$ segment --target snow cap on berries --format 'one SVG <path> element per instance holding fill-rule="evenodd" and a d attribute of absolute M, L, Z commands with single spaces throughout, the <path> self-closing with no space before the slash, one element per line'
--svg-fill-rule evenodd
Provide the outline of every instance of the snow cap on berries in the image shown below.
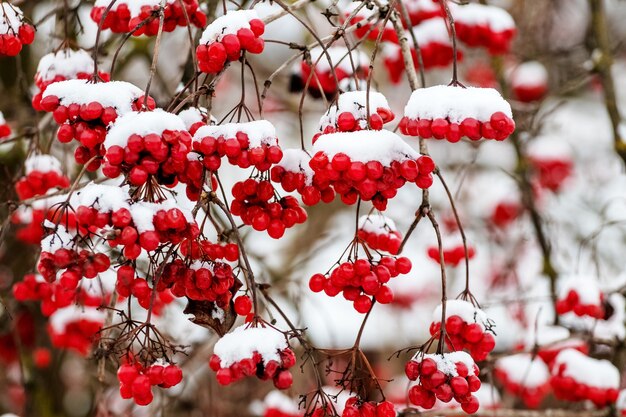
<path fill-rule="evenodd" d="M 482 310 L 475 306 L 470 302 L 463 300 L 458 299 L 454 300 L 448 300 L 446 303 L 446 317 L 459 316 L 465 323 L 478 323 L 483 331 L 493 325 L 489 325 L 489 320 L 487 316 Z M 440 322 L 442 315 L 442 305 L 438 305 L 433 312 L 432 318 L 433 322 Z"/>
<path fill-rule="evenodd" d="M 279 352 L 287 348 L 288 345 L 284 335 L 275 329 L 259 327 L 245 327 L 248 325 L 243 325 L 234 329 L 232 332 L 225 335 L 215 344 L 214 350 L 214 354 L 219 357 L 221 367 L 225 368 L 243 359 L 251 358 L 254 352 L 258 352 L 262 357 L 265 363 L 271 360 L 280 362 L 281 358 Z"/>

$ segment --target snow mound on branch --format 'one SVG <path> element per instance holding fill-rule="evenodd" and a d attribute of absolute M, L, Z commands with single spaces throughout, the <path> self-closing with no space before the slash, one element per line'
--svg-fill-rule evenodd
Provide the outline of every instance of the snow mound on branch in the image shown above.
<path fill-rule="evenodd" d="M 458 299 L 454 300 L 448 300 L 446 303 L 446 318 L 457 315 L 467 323 L 475 323 L 479 324 L 483 331 L 488 327 L 492 327 L 489 324 L 489 320 L 486 314 L 480 309 L 476 307 L 471 303 L 467 301 Z M 442 314 L 442 305 L 440 304 L 434 309 L 432 317 L 432 321 L 436 323 L 441 322 Z"/>
<path fill-rule="evenodd" d="M 461 87 L 440 85 L 427 88 L 418 89 L 413 92 L 405 108 L 405 116 L 411 119 L 427 119 L 431 120 L 439 118 L 447 119 L 453 123 L 459 123 L 468 118 L 473 118 L 481 122 L 488 122 L 494 113 L 501 112 L 512 119 L 512 113 L 510 105 L 500 94 L 497 90 L 490 88 L 469 87 L 465 88 Z"/>
<path fill-rule="evenodd" d="M 368 233 L 372 233 L 378 235 L 384 234 L 388 234 L 397 230 L 395 223 L 393 220 L 381 214 L 369 214 L 371 215 L 360 216 L 358 224 L 358 228 Z"/>
<path fill-rule="evenodd" d="M 525 353 L 521 353 L 502 358 L 497 360 L 495 367 L 505 372 L 508 378 L 513 382 L 525 387 L 532 388 L 543 385 L 549 381 L 550 375 L 548 367 L 541 359 L 537 357 L 533 360 L 532 355 Z"/>
<path fill-rule="evenodd" d="M 224 15 L 219 17 L 206 27 L 199 41 L 199 44 L 206 44 L 217 41 L 220 41 L 224 35 L 231 34 L 236 34 L 239 29 L 245 28 L 250 29 L 249 21 L 255 19 L 259 19 L 258 13 L 254 10 L 238 10 L 236 11 L 229 11 Z"/>
<path fill-rule="evenodd" d="M 378 161 L 385 166 L 389 166 L 392 161 L 403 161 L 409 159 L 417 159 L 420 155 L 412 148 L 400 137 L 391 131 L 385 130 L 376 131 L 366 130 L 352 132 L 340 132 L 322 135 L 317 140 L 313 146 L 313 153 L 323 151 L 331 160 L 334 155 L 341 153 L 346 154 L 353 162 L 357 161 L 365 163 L 372 161 Z"/>
<path fill-rule="evenodd" d="M 93 70 L 94 64 L 93 57 L 86 51 L 81 49 L 76 51 L 69 49 L 63 49 L 55 53 L 53 52 L 43 56 L 38 64 L 36 78 L 45 82 L 52 81 L 57 76 L 62 76 L 68 79 L 75 79 L 79 73 L 89 73 Z"/>
<path fill-rule="evenodd" d="M 119 6 L 123 4 L 127 6 L 132 16 L 136 16 L 140 15 L 142 7 L 147 6 L 151 8 L 159 7 L 162 0 L 118 0 L 112 8 L 112 10 L 117 10 Z M 108 7 L 112 0 L 96 0 L 94 7 Z M 171 1 L 165 3 L 171 3 Z"/>
<path fill-rule="evenodd" d="M 123 208 L 130 209 L 129 201 L 129 186 L 123 186 L 123 187 L 101 184 L 89 183 L 83 189 L 77 190 L 72 198 L 72 202 L 75 207 L 80 206 L 94 207 L 101 212 L 112 212 Z"/>
<path fill-rule="evenodd" d="M 129 137 L 134 134 L 145 136 L 149 134 L 154 134 L 161 135 L 165 130 L 174 131 L 186 131 L 185 124 L 181 118 L 173 113 L 169 113 L 161 109 L 155 109 L 154 111 L 148 112 L 129 112 L 118 118 L 111 127 L 105 138 L 104 147 L 107 149 L 113 146 L 117 146 L 126 147 Z"/>
<path fill-rule="evenodd" d="M 53 233 L 44 238 L 41 242 L 41 251 L 53 253 L 60 249 L 72 249 L 75 245 L 74 236 L 68 232 L 66 228 L 62 225 L 56 225 L 46 219 L 44 226 L 48 228 L 55 229 Z"/>
<path fill-rule="evenodd" d="M 54 312 L 49 318 L 49 322 L 52 328 L 55 333 L 64 333 L 68 324 L 82 320 L 104 323 L 105 319 L 105 313 L 93 307 L 83 307 L 76 305 L 72 305 L 60 309 Z"/>
<path fill-rule="evenodd" d="M 573 151 L 571 145 L 562 137 L 554 135 L 541 135 L 534 138 L 529 142 L 527 152 L 531 158 L 540 159 L 567 160 L 571 160 Z"/>
<path fill-rule="evenodd" d="M 521 87 L 542 86 L 547 84 L 548 80 L 548 73 L 544 65 L 537 61 L 528 61 L 521 64 L 511 71 L 509 76 L 512 87 Z"/>
<path fill-rule="evenodd" d="M 281 160 L 277 165 L 282 167 L 289 172 L 302 172 L 305 176 L 305 185 L 311 185 L 314 174 L 314 170 L 310 167 L 309 162 L 311 158 L 305 151 L 301 149 L 292 148 L 283 150 L 283 156 Z"/>
<path fill-rule="evenodd" d="M 368 126 L 366 120 L 368 116 L 367 111 L 368 95 L 368 91 L 349 91 L 339 95 L 337 102 L 333 104 L 320 120 L 320 126 L 322 130 L 327 126 L 332 126 L 336 125 L 338 115 L 345 112 L 350 113 L 358 120 L 360 119 L 359 124 L 363 130 Z M 369 90 L 369 115 L 377 114 L 377 109 L 382 108 L 391 111 L 390 107 L 384 95 L 378 92 Z"/>
<path fill-rule="evenodd" d="M 605 389 L 619 389 L 620 381 L 620 374 L 618 370 L 612 363 L 607 360 L 600 360 L 591 358 L 577 350 L 573 349 L 565 349 L 558 354 L 554 362 L 554 370 L 559 370 L 563 364 L 564 366 L 563 376 L 570 377 L 579 383 L 589 386 Z"/>
<path fill-rule="evenodd" d="M 354 69 L 365 68 L 369 66 L 370 61 L 368 56 L 363 52 L 359 50 L 351 50 L 342 46 L 333 46 L 325 49 L 319 46 L 310 49 L 311 61 L 316 70 L 322 72 L 331 71 L 331 68 L 340 69 L 348 74 L 352 74 Z"/>
<path fill-rule="evenodd" d="M 588 305 L 600 305 L 602 302 L 602 292 L 599 286 L 597 279 L 587 276 L 570 276 L 559 280 L 559 299 L 566 299 L 570 291 L 573 291 L 577 293 L 581 304 Z"/>
<path fill-rule="evenodd" d="M 527 334 L 527 339 L 526 346 L 530 348 L 536 343 L 539 347 L 553 347 L 560 346 L 563 344 L 573 343 L 575 342 L 570 340 L 570 334 L 569 330 L 561 326 L 539 325 L 535 332 L 534 327 L 530 328 Z"/>
<path fill-rule="evenodd" d="M 209 126 L 203 126 L 198 129 L 193 138 L 194 141 L 200 141 L 206 137 L 212 137 L 217 138 L 221 136 L 226 139 L 231 138 L 235 138 L 237 133 L 244 133 L 248 136 L 249 144 L 249 148 L 259 147 L 264 144 L 269 146 L 278 144 L 275 127 L 268 120 L 259 120 L 243 123 L 230 123 L 221 125 Z"/>
<path fill-rule="evenodd" d="M 474 367 L 475 363 L 471 356 L 467 353 L 463 351 L 457 351 L 441 354 L 426 354 L 422 357 L 413 359 L 420 363 L 425 359 L 429 358 L 435 361 L 437 365 L 437 369 L 446 375 L 453 377 L 458 376 L 458 372 L 455 364 L 458 362 L 464 363 L 467 367 L 468 371 L 468 375 L 475 375 L 475 371 Z"/>
<path fill-rule="evenodd" d="M 270 328 L 252 327 L 246 328 L 246 325 L 242 325 L 222 337 L 215 345 L 214 350 L 214 354 L 220 357 L 221 367 L 225 368 L 243 359 L 251 358 L 254 352 L 258 352 L 262 357 L 265 363 L 272 360 L 280 362 L 280 351 L 288 347 L 288 345 L 284 335 L 275 329 Z"/>
<path fill-rule="evenodd" d="M 20 8 L 9 3 L 2 2 L 0 5 L 0 34 L 16 35 L 19 29 L 22 24 L 23 18 L 23 13 Z"/>
<path fill-rule="evenodd" d="M 499 32 L 515 29 L 515 22 L 509 13 L 505 10 L 499 7 L 479 4 L 469 4 L 457 6 L 451 3 L 450 7 L 454 20 L 465 25 L 480 26 L 487 26 L 494 32 Z"/>
<path fill-rule="evenodd" d="M 122 81 L 114 81 L 103 83 L 91 83 L 86 80 L 67 80 L 51 84 L 44 92 L 42 98 L 50 96 L 55 96 L 59 98 L 61 104 L 66 106 L 73 103 L 80 104 L 88 104 L 92 102 L 98 102 L 104 107 L 113 107 L 117 110 L 118 114 L 123 114 L 132 110 L 132 103 L 144 95 L 142 90 L 130 83 Z"/>
<path fill-rule="evenodd" d="M 26 159 L 25 163 L 25 170 L 26 176 L 34 171 L 44 172 L 55 172 L 62 175 L 61 163 L 58 159 L 51 155 L 32 155 Z"/>

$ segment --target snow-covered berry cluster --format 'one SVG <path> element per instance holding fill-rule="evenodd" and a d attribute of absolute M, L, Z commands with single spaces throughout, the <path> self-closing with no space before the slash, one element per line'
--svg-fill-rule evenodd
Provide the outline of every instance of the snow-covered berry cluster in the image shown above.
<path fill-rule="evenodd" d="M 262 380 L 272 379 L 275 387 L 279 389 L 287 389 L 292 385 L 293 377 L 289 369 L 296 364 L 296 356 L 289 346 L 283 334 L 276 330 L 268 327 L 248 327 L 244 325 L 237 328 L 225 335 L 215 344 L 214 351 L 209 363 L 212 370 L 216 372 L 217 380 L 221 385 L 228 385 L 247 377 L 255 376 Z"/>
<path fill-rule="evenodd" d="M 548 73 L 544 65 L 537 61 L 528 61 L 520 64 L 511 71 L 508 77 L 514 97 L 523 102 L 531 102 L 541 100 L 546 94 L 548 90 Z"/>
<path fill-rule="evenodd" d="M 145 35 L 150 36 L 156 36 L 159 30 L 160 20 L 159 13 L 162 2 L 161 0 L 117 0 L 110 8 L 111 0 L 96 0 L 90 14 L 92 20 L 104 29 L 109 29 L 114 33 L 131 33 L 135 36 Z M 163 5 L 163 32 L 173 32 L 177 26 L 187 26 L 191 24 L 201 28 L 205 26 L 207 21 L 206 15 L 200 9 L 198 0 L 167 0 Z"/>
<path fill-rule="evenodd" d="M 571 277 L 569 278 L 564 278 L 560 287 L 556 303 L 556 310 L 559 315 L 565 314 L 571 312 L 578 316 L 587 316 L 602 320 L 605 316 L 604 305 L 604 295 L 599 287 L 598 282 L 592 277 Z"/>
<path fill-rule="evenodd" d="M 494 376 L 508 393 L 520 398 L 528 408 L 535 408 L 539 407 L 544 398 L 548 395 L 551 389 L 550 384 L 550 373 L 546 364 L 539 358 L 533 358 L 531 354 L 523 353 L 507 356 L 497 360 L 494 370 Z"/>
<path fill-rule="evenodd" d="M 183 374 L 181 369 L 177 366 L 173 364 L 167 364 L 155 363 L 146 367 L 142 366 L 140 362 L 122 364 L 118 369 L 117 373 L 117 377 L 120 383 L 120 396 L 125 399 L 133 399 L 136 404 L 145 406 L 151 403 L 153 399 L 152 386 L 158 386 L 164 388 L 169 388 L 177 385 L 183 380 Z"/>
<path fill-rule="evenodd" d="M 0 6 L 0 56 L 15 56 L 19 54 L 24 45 L 29 45 L 34 41 L 35 33 L 35 28 L 31 24 L 27 22 L 20 8 L 10 3 L 3 2 Z"/>
<path fill-rule="evenodd" d="M 504 140 L 514 131 L 515 127 L 510 106 L 495 89 L 439 85 L 414 91 L 405 108 L 405 113 L 399 128 L 403 134 L 425 138 L 445 139 L 450 142 L 458 142 L 463 136 L 472 140 L 487 139 Z"/>
<path fill-rule="evenodd" d="M 432 173 L 436 165 L 429 156 L 420 155 L 397 135 L 390 131 L 384 130 L 376 131 L 364 130 L 353 132 L 341 132 L 319 136 L 313 147 L 314 155 L 309 163 L 318 178 L 319 184 L 330 185 L 338 193 L 345 204 L 355 204 L 359 198 L 371 202 L 379 210 L 385 210 L 388 199 L 393 198 L 406 182 L 413 182 L 420 188 L 429 188 L 433 183 Z"/>
<path fill-rule="evenodd" d="M 511 42 L 516 33 L 515 22 L 508 12 L 502 8 L 495 6 L 476 4 L 468 4 L 452 7 L 451 9 L 454 19 L 457 38 L 470 47 L 483 47 L 487 49 L 490 54 L 495 55 L 503 54 L 509 51 Z"/>
<path fill-rule="evenodd" d="M 37 196 L 44 195 L 49 190 L 53 188 L 64 188 L 69 187 L 70 183 L 69 178 L 62 173 L 60 162 L 55 157 L 48 155 L 32 155 L 26 159 L 24 164 L 25 170 L 24 175 L 16 182 L 15 187 L 18 197 L 22 200 Z"/>
<path fill-rule="evenodd" d="M 32 103 L 34 109 L 39 111 L 43 110 L 41 106 L 41 101 L 43 93 L 50 84 L 57 82 L 75 79 L 88 80 L 93 76 L 94 66 L 93 56 L 88 52 L 82 49 L 74 50 L 68 48 L 64 48 L 56 52 L 52 52 L 44 56 L 40 59 L 34 79 L 39 91 L 33 96 Z M 106 72 L 99 70 L 98 75 L 102 81 L 106 82 L 110 81 L 110 75 Z"/>
<path fill-rule="evenodd" d="M 41 103 L 41 107 L 44 111 L 53 113 L 54 119 L 60 126 L 57 132 L 57 137 L 61 143 L 67 143 L 75 139 L 81 144 L 75 151 L 74 156 L 76 161 L 81 164 L 85 164 L 91 161 L 86 168 L 91 171 L 98 169 L 105 151 L 101 144 L 105 141 L 107 129 L 119 116 L 128 112 L 141 110 L 144 106 L 144 92 L 130 83 L 118 81 L 103 83 L 91 83 L 86 80 L 66 80 L 49 85 L 43 93 Z M 152 98 L 148 98 L 146 105 L 150 110 L 156 106 Z"/>
<path fill-rule="evenodd" d="M 418 25 L 424 21 L 438 17 L 444 17 L 445 12 L 438 0 L 408 0 L 405 5 L 410 19 L 411 25 L 414 26 Z"/>
<path fill-rule="evenodd" d="M 484 360 L 487 356 L 495 347 L 495 339 L 492 333 L 491 328 L 493 325 L 482 310 L 475 306 L 470 302 L 458 299 L 446 301 L 446 316 L 445 328 L 446 336 L 445 340 L 448 345 L 455 350 L 465 350 L 469 351 L 473 359 L 479 361 Z M 433 311 L 433 319 L 430 326 L 430 334 L 434 336 L 439 335 L 441 328 L 442 306 L 440 305 Z"/>
<path fill-rule="evenodd" d="M 354 309 L 361 314 L 367 313 L 371 308 L 374 301 L 384 304 L 392 303 L 393 299 L 393 292 L 387 284 L 391 278 L 407 274 L 411 271 L 412 264 L 408 258 L 404 257 L 395 258 L 390 256 L 382 256 L 377 261 L 364 259 L 349 260 L 340 264 L 326 275 L 318 273 L 313 275 L 309 281 L 309 288 L 314 292 L 323 292 L 332 298 L 341 293 L 346 300 L 353 302 Z"/>
<path fill-rule="evenodd" d="M 373 416 L 380 417 L 395 417 L 396 413 L 393 402 L 387 401 L 378 402 L 372 401 L 365 401 L 356 396 L 354 396 L 347 399 L 341 417 L 369 417 Z"/>
<path fill-rule="evenodd" d="M 365 242 L 368 247 L 375 250 L 387 252 L 393 255 L 398 253 L 402 240 L 402 235 L 397 231 L 396 226 L 393 220 L 381 214 L 370 214 L 365 216 L 361 216 L 358 223 L 358 237 Z"/>
<path fill-rule="evenodd" d="M 85 306 L 70 305 L 67 307 L 56 310 L 49 318 L 48 333 L 53 346 L 62 349 L 71 349 L 79 353 L 84 356 L 86 356 L 94 342 L 98 340 L 100 330 L 102 329 L 105 319 L 105 313 L 98 308 Z"/>
<path fill-rule="evenodd" d="M 255 10 L 237 10 L 230 11 L 214 20 L 204 31 L 200 39 L 196 51 L 198 62 L 199 70 L 205 73 L 216 74 L 223 70 L 227 63 L 238 60 L 243 52 L 254 54 L 259 54 L 263 52 L 264 46 L 263 34 L 265 30 L 265 25 Z"/>
<path fill-rule="evenodd" d="M 460 351 L 441 354 L 419 354 L 406 364 L 405 372 L 409 380 L 418 382 L 409 389 L 409 401 L 415 405 L 427 409 L 433 408 L 437 400 L 447 403 L 454 399 L 459 403 L 464 411 L 470 414 L 475 413 L 479 407 L 478 397 L 471 395 L 480 389 L 479 369 L 469 354 Z"/>
<path fill-rule="evenodd" d="M 398 38 L 392 23 L 388 20 L 386 25 L 382 28 L 382 20 L 377 22 L 378 12 L 377 8 L 368 9 L 359 5 L 359 3 L 349 3 L 344 12 L 342 18 L 343 22 L 350 26 L 360 23 L 353 33 L 360 39 L 366 38 L 375 42 L 380 35 L 380 40 L 384 42 L 398 42 Z M 382 36 L 380 33 L 382 29 Z"/>

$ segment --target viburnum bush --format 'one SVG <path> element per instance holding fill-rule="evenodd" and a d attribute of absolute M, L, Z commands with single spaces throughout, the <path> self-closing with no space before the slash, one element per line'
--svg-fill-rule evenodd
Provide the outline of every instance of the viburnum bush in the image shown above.
<path fill-rule="evenodd" d="M 225 2 L 186 0 L 118 0 L 29 2 L 0 0 L 0 265 L 0 416 L 138 416 L 379 417 L 477 414 L 513 417 L 625 415 L 626 273 L 622 259 L 626 240 L 625 50 L 620 22 L 626 7 L 618 1 L 526 2 L 433 0 L 285 1 Z"/>

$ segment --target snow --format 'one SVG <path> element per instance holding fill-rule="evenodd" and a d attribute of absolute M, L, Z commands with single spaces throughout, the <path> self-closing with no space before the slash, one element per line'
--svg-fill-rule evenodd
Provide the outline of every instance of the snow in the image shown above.
<path fill-rule="evenodd" d="M 313 147 L 313 154 L 322 151 L 331 159 L 335 154 L 342 153 L 348 155 L 353 162 L 357 161 L 365 163 L 369 161 L 378 161 L 385 166 L 390 166 L 392 161 L 403 161 L 409 159 L 417 159 L 420 155 L 412 148 L 400 137 L 394 133 L 387 130 L 375 131 L 368 131 L 367 130 L 352 132 L 339 132 L 319 136 Z"/>
<path fill-rule="evenodd" d="M 496 368 L 505 372 L 509 380 L 522 386 L 529 388 L 534 388 L 543 385 L 549 381 L 550 375 L 548 367 L 541 359 L 537 357 L 533 360 L 532 355 L 527 353 L 520 353 L 498 359 L 496 363 Z"/>
<path fill-rule="evenodd" d="M 75 246 L 74 237 L 72 234 L 68 233 L 65 227 L 60 224 L 57 226 L 46 219 L 44 226 L 48 228 L 56 229 L 53 233 L 45 237 L 41 242 L 41 249 L 45 252 L 53 253 L 60 249 L 71 249 Z"/>
<path fill-rule="evenodd" d="M 337 102 L 332 105 L 320 120 L 320 126 L 322 131 L 326 126 L 332 126 L 336 125 L 337 117 L 342 113 L 347 112 L 352 114 L 357 120 L 361 119 L 360 124 L 361 128 L 365 128 L 367 125 L 366 121 L 367 117 L 367 91 L 351 91 L 340 94 Z M 376 114 L 379 108 L 385 109 L 391 111 L 390 107 L 384 95 L 378 92 L 369 90 L 369 115 Z"/>
<path fill-rule="evenodd" d="M 205 116 L 207 113 L 207 109 L 202 107 L 198 108 L 194 107 L 189 108 L 184 110 L 179 113 L 178 116 L 184 123 L 187 130 L 191 128 L 192 125 L 199 122 L 204 122 Z"/>
<path fill-rule="evenodd" d="M 472 394 L 479 400 L 481 409 L 490 409 L 497 408 L 500 404 L 501 398 L 499 393 L 497 389 L 493 386 L 486 382 L 482 382 L 479 390 Z"/>
<path fill-rule="evenodd" d="M 103 145 L 107 149 L 113 146 L 117 146 L 126 147 L 129 137 L 134 134 L 145 136 L 149 134 L 154 134 L 161 135 L 165 130 L 176 131 L 186 131 L 185 124 L 181 118 L 173 113 L 169 113 L 161 109 L 156 109 L 149 112 L 129 112 L 117 118 L 107 134 Z"/>
<path fill-rule="evenodd" d="M 224 35 L 231 34 L 236 34 L 239 29 L 246 28 L 250 29 L 249 21 L 255 19 L 259 19 L 258 13 L 254 10 L 231 10 L 224 15 L 219 17 L 206 27 L 199 41 L 199 44 L 206 44 L 217 41 L 220 41 Z"/>
<path fill-rule="evenodd" d="M 16 35 L 19 29 L 22 24 L 23 17 L 23 13 L 20 8 L 16 6 L 9 3 L 1 2 L 0 5 L 0 34 Z"/>
<path fill-rule="evenodd" d="M 96 184 L 92 182 L 88 184 L 80 190 L 76 191 L 72 197 L 72 203 L 75 207 L 82 206 L 87 206 L 96 208 L 99 212 L 113 212 L 123 208 L 130 209 L 129 200 L 130 200 L 129 191 L 129 186 L 122 187 L 102 184 Z"/>
<path fill-rule="evenodd" d="M 492 32 L 501 32 L 515 29 L 515 22 L 509 13 L 501 7 L 478 4 L 474 3 L 455 7 L 454 3 L 450 6 L 451 12 L 455 21 L 463 24 L 475 26 L 488 26 Z"/>
<path fill-rule="evenodd" d="M 587 305 L 600 305 L 602 302 L 602 293 L 597 280 L 595 277 L 587 276 L 571 276 L 567 277 L 564 277 L 558 281 L 559 286 L 558 299 L 566 299 L 570 291 L 573 290 L 578 294 L 580 304 Z"/>
<path fill-rule="evenodd" d="M 142 7 L 148 6 L 152 8 L 160 6 L 162 0 L 118 0 L 113 7 L 112 10 L 117 10 L 120 5 L 125 4 L 130 11 L 132 17 L 140 15 Z M 112 0 L 96 0 L 94 7 L 108 7 Z M 170 2 L 165 3 L 172 3 L 172 1 L 168 1 Z"/>
<path fill-rule="evenodd" d="M 57 76 L 62 76 L 68 79 L 75 79 L 78 73 L 89 73 L 93 70 L 94 64 L 92 55 L 86 51 L 81 49 L 76 51 L 69 49 L 63 49 L 57 52 L 53 52 L 43 56 L 39 62 L 37 69 L 36 77 L 42 81 L 46 82 L 51 81 Z"/>
<path fill-rule="evenodd" d="M 331 71 L 331 67 L 342 70 L 348 74 L 353 74 L 353 62 L 356 69 L 369 67 L 370 62 L 369 58 L 365 53 L 360 50 L 348 50 L 348 48 L 341 46 L 331 46 L 324 51 L 324 48 L 317 46 L 310 50 L 311 61 L 316 70 L 322 73 Z"/>
<path fill-rule="evenodd" d="M 62 105 L 66 106 L 73 103 L 80 104 L 88 104 L 92 102 L 97 102 L 106 107 L 114 107 L 118 114 L 123 114 L 132 110 L 132 103 L 145 94 L 142 90 L 130 83 L 122 81 L 114 81 L 103 83 L 91 83 L 87 80 L 67 80 L 52 84 L 43 93 L 42 98 L 50 96 L 55 96 L 59 98 Z"/>
<path fill-rule="evenodd" d="M 35 171 L 38 171 L 43 173 L 50 172 L 55 172 L 59 174 L 62 174 L 61 164 L 59 160 L 53 156 L 49 155 L 33 155 L 28 157 L 24 163 L 25 167 L 25 171 L 26 175 L 27 175 Z"/>
<path fill-rule="evenodd" d="M 281 160 L 277 165 L 282 167 L 287 171 L 297 173 L 302 172 L 305 176 L 305 184 L 311 186 L 314 172 L 309 165 L 309 162 L 311 158 L 304 150 L 295 148 L 283 149 L 283 156 Z"/>
<path fill-rule="evenodd" d="M 513 87 L 524 87 L 545 86 L 548 82 L 548 73 L 544 65 L 537 61 L 528 61 L 521 64 L 511 71 L 510 76 L 510 81 Z"/>
<path fill-rule="evenodd" d="M 473 118 L 483 122 L 488 122 L 494 113 L 501 112 L 512 119 L 512 112 L 509 104 L 500 94 L 497 90 L 490 88 L 466 87 L 437 85 L 432 87 L 414 90 L 405 108 L 405 116 L 411 119 L 427 119 L 446 118 L 453 123 L 459 123 L 468 118 Z"/>
<path fill-rule="evenodd" d="M 104 323 L 105 319 L 105 313 L 93 307 L 84 307 L 76 305 L 72 305 L 56 310 L 49 318 L 49 322 L 52 328 L 55 333 L 63 333 L 69 323 L 76 322 L 80 320 L 85 320 Z"/>
<path fill-rule="evenodd" d="M 527 340 L 526 347 L 532 347 L 536 341 L 536 344 L 541 347 L 554 347 L 553 345 L 568 341 L 570 334 L 569 330 L 561 326 L 539 325 L 536 331 L 533 331 L 534 327 L 530 329 L 527 335 Z"/>
<path fill-rule="evenodd" d="M 480 309 L 474 306 L 470 302 L 458 299 L 453 300 L 448 300 L 446 303 L 446 318 L 456 315 L 462 318 L 467 323 L 478 323 L 484 331 L 488 323 L 487 315 Z M 433 312 L 432 317 L 432 321 L 436 323 L 441 322 L 442 312 L 442 305 L 438 305 Z"/>
<path fill-rule="evenodd" d="M 214 350 L 214 354 L 220 358 L 220 364 L 222 368 L 226 368 L 239 361 L 246 358 L 251 358 L 254 352 L 258 352 L 262 357 L 265 363 L 272 360 L 280 362 L 280 351 L 288 347 L 287 342 L 284 335 L 273 328 L 253 327 L 246 328 L 247 325 L 242 325 L 222 337 L 215 345 Z"/>
<path fill-rule="evenodd" d="M 613 313 L 608 320 L 596 320 L 590 327 L 593 331 L 594 337 L 609 340 L 617 338 L 617 339 L 622 340 L 626 337 L 626 329 L 625 325 L 626 317 L 626 300 L 623 295 L 617 293 L 609 294 L 608 301 L 613 306 Z"/>
<path fill-rule="evenodd" d="M 446 375 L 454 377 L 458 375 L 456 364 L 458 362 L 464 363 L 467 367 L 468 371 L 468 375 L 475 375 L 474 367 L 475 363 L 471 356 L 467 353 L 463 351 L 457 351 L 441 354 L 426 354 L 421 357 L 419 352 L 413 359 L 420 363 L 425 359 L 429 358 L 435 361 L 437 365 L 437 369 Z"/>
<path fill-rule="evenodd" d="M 4 116 L 2 112 L 0 110 L 0 125 L 5 125 L 6 123 L 5 117 Z"/>
<path fill-rule="evenodd" d="M 275 127 L 268 120 L 259 120 L 242 123 L 230 123 L 221 125 L 209 126 L 203 126 L 198 129 L 193 137 L 194 141 L 200 141 L 206 137 L 213 137 L 217 138 L 222 136 L 226 139 L 231 138 L 235 138 L 237 133 L 240 132 L 247 134 L 249 141 L 249 148 L 259 147 L 264 144 L 269 146 L 278 144 Z"/>
<path fill-rule="evenodd" d="M 425 12 L 433 12 L 437 11 L 441 8 L 440 4 L 432 0 L 410 0 L 405 2 L 406 7 L 408 12 L 416 12 L 420 11 Z"/>
<path fill-rule="evenodd" d="M 275 390 L 269 392 L 266 396 L 263 401 L 266 409 L 270 409 L 270 408 L 279 410 L 286 414 L 296 415 L 300 414 L 299 408 L 297 402 L 293 399 L 284 394 L 281 391 Z"/>
<path fill-rule="evenodd" d="M 388 234 L 397 230 L 396 226 L 393 220 L 381 214 L 368 214 L 370 215 L 360 216 L 358 224 L 359 229 L 364 231 L 368 233 L 372 233 L 378 235 L 384 234 Z"/>
<path fill-rule="evenodd" d="M 444 19 L 440 18 L 432 18 L 434 19 L 429 19 L 413 27 L 413 32 L 420 46 L 423 47 L 429 44 L 437 44 L 447 46 L 451 46 L 450 36 Z M 382 45 L 381 51 L 383 56 L 396 59 L 400 51 L 400 45 L 393 43 L 387 42 Z M 408 39 L 412 39 L 411 35 L 407 30 L 404 36 Z M 410 43 L 410 44 L 413 49 L 412 42 Z"/>
<path fill-rule="evenodd" d="M 527 152 L 530 157 L 536 159 L 570 161 L 572 158 L 572 147 L 561 137 L 554 135 L 542 135 L 534 137 L 528 144 Z"/>
<path fill-rule="evenodd" d="M 562 376 L 571 377 L 579 383 L 589 386 L 604 389 L 619 389 L 620 381 L 620 374 L 617 368 L 608 360 L 598 360 L 589 357 L 575 349 L 565 349 L 558 354 L 554 362 L 554 370 L 558 370 L 562 364 L 566 366 Z"/>

